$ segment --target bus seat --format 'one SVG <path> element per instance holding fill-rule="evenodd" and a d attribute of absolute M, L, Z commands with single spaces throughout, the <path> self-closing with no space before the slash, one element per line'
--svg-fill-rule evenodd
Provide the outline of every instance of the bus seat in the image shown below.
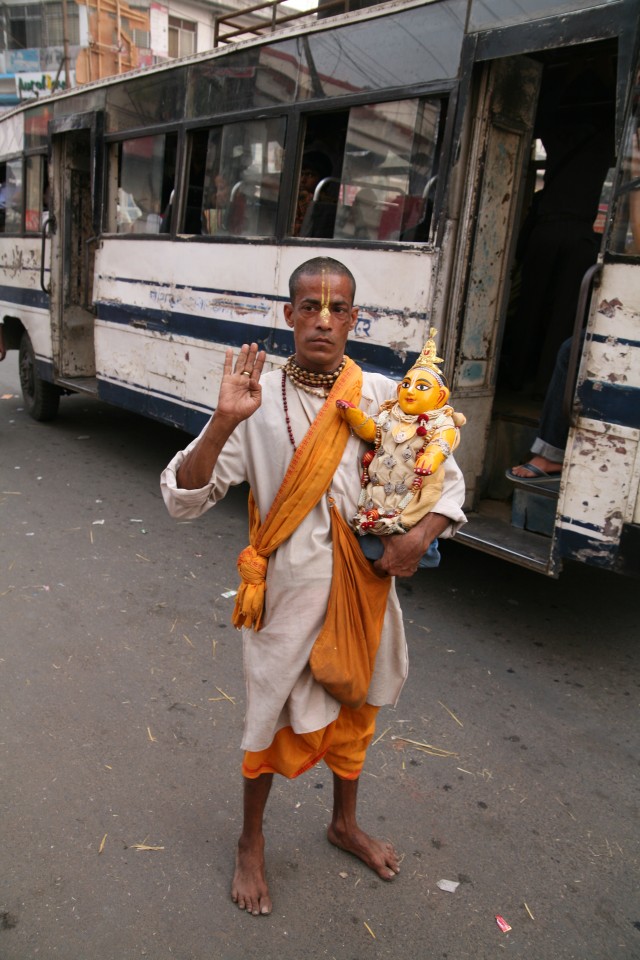
<path fill-rule="evenodd" d="M 337 209 L 337 205 L 335 199 L 322 197 L 312 201 L 307 208 L 299 233 L 299 237 L 333 238 Z"/>

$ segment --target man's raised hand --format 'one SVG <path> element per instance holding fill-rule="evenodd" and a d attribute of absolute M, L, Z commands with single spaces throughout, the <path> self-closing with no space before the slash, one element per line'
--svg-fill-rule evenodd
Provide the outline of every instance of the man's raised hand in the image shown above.
<path fill-rule="evenodd" d="M 247 419 L 258 409 L 261 403 L 262 389 L 259 382 L 266 356 L 265 351 L 259 350 L 256 342 L 249 345 L 244 344 L 241 348 L 234 365 L 232 348 L 226 350 L 224 368 L 216 412 L 217 416 L 231 419 L 237 422 Z"/>

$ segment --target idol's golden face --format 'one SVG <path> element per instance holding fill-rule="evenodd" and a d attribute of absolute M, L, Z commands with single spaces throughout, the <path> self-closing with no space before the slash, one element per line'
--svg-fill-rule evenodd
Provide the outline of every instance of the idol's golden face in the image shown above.
<path fill-rule="evenodd" d="M 433 374 L 423 368 L 414 368 L 408 372 L 398 387 L 398 403 L 404 413 L 415 415 L 423 414 L 443 406 L 449 398 L 449 390 L 441 385 Z"/>

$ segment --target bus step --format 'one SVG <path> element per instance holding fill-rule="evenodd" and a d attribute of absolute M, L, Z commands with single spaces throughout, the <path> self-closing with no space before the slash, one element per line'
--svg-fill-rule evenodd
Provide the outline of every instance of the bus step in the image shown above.
<path fill-rule="evenodd" d="M 455 538 L 483 552 L 509 561 L 541 573 L 551 573 L 550 556 L 551 541 L 545 536 L 520 528 L 515 527 L 506 519 L 469 512 L 468 521 Z"/>
<path fill-rule="evenodd" d="M 98 392 L 98 381 L 96 377 L 79 377 L 75 378 L 63 377 L 58 377 L 55 382 L 59 386 L 73 392 L 83 393 L 96 396 Z"/>
<path fill-rule="evenodd" d="M 534 489 L 526 485 L 518 485 L 514 491 L 512 503 L 512 525 L 517 528 L 550 537 L 553 535 L 559 490 L 559 479 L 554 489 Z"/>

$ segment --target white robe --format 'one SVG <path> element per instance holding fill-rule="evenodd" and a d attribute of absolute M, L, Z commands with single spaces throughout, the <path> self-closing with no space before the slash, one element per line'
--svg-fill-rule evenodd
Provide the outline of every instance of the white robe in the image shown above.
<path fill-rule="evenodd" d="M 308 663 L 310 652 L 324 619 L 332 577 L 332 553 L 330 512 L 326 495 L 269 559 L 263 625 L 259 632 L 242 628 L 247 697 L 243 749 L 257 752 L 270 746 L 276 731 L 289 724 L 297 734 L 321 729 L 337 718 L 341 705 L 313 679 Z M 223 448 L 209 484 L 199 490 L 178 489 L 175 475 L 185 456 L 199 438 L 174 457 L 161 477 L 162 493 L 171 516 L 180 519 L 197 518 L 223 498 L 229 487 L 247 481 L 253 491 L 262 521 L 266 517 L 293 455 L 282 399 L 282 373 L 278 369 L 262 376 L 262 406 L 248 419 L 239 424 Z M 374 673 L 367 699 L 370 704 L 379 706 L 396 703 L 407 675 L 408 663 L 402 616 L 395 588 L 392 582 Z M 330 489 L 342 516 L 350 522 L 355 514 L 360 488 L 360 459 L 367 446 L 354 435 L 350 436 Z M 451 536 L 465 520 L 462 510 L 465 483 L 453 457 L 447 458 L 443 494 L 433 510 L 450 518 L 452 523 L 443 536 Z M 324 402 L 296 388 L 287 379 L 287 403 L 294 439 L 298 445 Z M 376 413 L 381 403 L 396 396 L 396 383 L 383 376 L 364 372 L 361 408 Z M 238 553 L 247 545 L 238 543 Z"/>

